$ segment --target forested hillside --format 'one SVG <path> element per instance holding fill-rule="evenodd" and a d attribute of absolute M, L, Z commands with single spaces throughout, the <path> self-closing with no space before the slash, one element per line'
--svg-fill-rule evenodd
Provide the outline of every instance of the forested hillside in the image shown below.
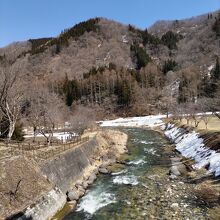
<path fill-rule="evenodd" d="M 118 115 L 144 115 L 156 113 L 162 113 L 186 111 L 211 111 L 219 108 L 219 91 L 220 69 L 219 65 L 220 45 L 220 15 L 218 11 L 201 16 L 179 21 L 159 21 L 147 30 L 141 30 L 131 25 L 127 26 L 104 18 L 95 18 L 78 24 L 68 29 L 63 30 L 59 36 L 37 39 L 31 39 L 26 42 L 15 43 L 0 49 L 0 59 L 2 79 L 2 88 L 4 88 L 4 82 L 11 80 L 15 74 L 20 77 L 19 88 L 26 88 L 22 92 L 22 100 L 18 108 L 19 112 L 16 120 L 26 118 L 37 101 L 32 98 L 38 95 L 43 104 L 50 99 L 62 104 L 66 111 L 75 111 L 79 106 L 95 110 L 100 118 Z M 36 91 L 40 89 L 48 94 L 43 97 Z M 1 90 L 2 98 L 6 90 Z M 2 104 L 4 108 L 4 99 L 1 99 Z M 8 118 L 4 116 L 2 120 Z M 10 75 L 10 79 L 6 78 Z M 24 95 L 27 91 L 28 95 Z"/>

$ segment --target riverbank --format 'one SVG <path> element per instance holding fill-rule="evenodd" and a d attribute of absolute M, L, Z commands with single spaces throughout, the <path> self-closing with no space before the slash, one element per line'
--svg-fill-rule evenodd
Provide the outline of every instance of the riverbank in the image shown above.
<path fill-rule="evenodd" d="M 93 162 L 88 166 L 84 170 L 82 175 L 74 182 L 72 182 L 72 187 L 68 190 L 67 195 L 67 202 L 64 207 L 50 219 L 60 219 L 64 217 L 69 211 L 73 211 L 75 208 L 79 199 L 85 194 L 88 187 L 92 185 L 93 182 L 97 179 L 97 175 L 101 173 L 102 174 L 108 174 L 109 172 L 108 167 L 114 164 L 119 161 L 121 156 L 127 152 L 127 148 L 126 146 L 128 137 L 125 133 L 115 130 L 106 129 L 101 132 L 95 134 L 98 146 L 102 147 L 101 148 L 101 152 L 97 156 L 92 158 Z"/>
<path fill-rule="evenodd" d="M 206 209 L 206 215 L 207 219 L 218 220 L 220 215 L 220 183 L 219 179 L 220 175 L 220 155 L 219 151 L 220 147 L 220 132 L 204 132 L 200 133 L 196 131 L 191 127 L 183 126 L 176 124 L 169 123 L 160 127 L 163 134 L 173 143 L 173 147 L 179 156 L 176 158 L 171 158 L 172 165 L 169 173 L 171 179 L 179 179 L 179 177 L 185 176 L 185 180 L 189 183 L 194 185 L 194 188 L 190 191 L 196 200 L 196 202 L 202 206 Z"/>
<path fill-rule="evenodd" d="M 91 186 L 84 196 L 80 199 L 75 210 L 70 212 L 66 212 L 65 220 L 76 219 L 74 220 L 89 219 L 97 220 L 100 219 L 133 219 L 137 220 L 148 219 L 165 219 L 169 220 L 194 219 L 199 219 L 203 220 L 210 219 L 212 209 L 204 201 L 200 196 L 203 189 L 204 185 L 200 185 L 197 181 L 199 175 L 190 169 L 190 165 L 182 155 L 174 150 L 174 146 L 158 133 L 150 129 L 128 128 L 121 129 L 129 135 L 128 146 L 129 153 L 125 160 L 116 171 L 111 174 L 104 175 L 100 175 L 95 182 Z M 179 172 L 174 179 L 171 174 L 173 167 L 178 167 Z"/>
<path fill-rule="evenodd" d="M 192 200 L 204 207 L 207 218 L 212 219 L 219 219 L 220 209 L 220 184 L 219 180 L 220 172 L 220 133 L 217 131 L 202 131 L 202 133 L 197 132 L 193 128 L 185 126 L 170 124 L 165 125 L 164 118 L 160 116 L 160 118 L 152 116 L 148 116 L 148 120 L 145 120 L 144 124 L 142 119 L 131 118 L 127 119 L 120 119 L 108 122 L 104 122 L 104 126 L 110 124 L 123 126 L 149 128 L 161 133 L 164 136 L 170 140 L 173 145 L 171 150 L 177 154 L 173 159 L 171 156 L 171 163 L 169 173 L 169 178 L 173 181 L 177 181 L 181 178 L 185 185 L 186 182 L 193 186 L 190 191 L 193 196 Z M 185 189 L 180 185 L 178 185 L 179 189 Z M 157 123 L 152 123 L 155 119 L 160 119 L 155 122 Z"/>
<path fill-rule="evenodd" d="M 181 126 L 179 127 L 174 124 L 168 123 L 168 124 L 161 126 L 161 128 L 168 139 L 175 144 L 175 149 L 181 153 L 184 157 L 189 158 L 194 160 L 193 168 L 196 169 L 206 168 L 209 172 L 214 174 L 216 177 L 220 176 L 220 153 L 218 153 L 220 146 L 220 132 L 209 132 L 201 134 L 195 131 L 191 127 Z"/>
<path fill-rule="evenodd" d="M 117 131 L 108 130 L 104 131 L 99 131 L 92 134 L 89 141 L 76 147 L 47 160 L 38 161 L 22 156 L 18 156 L 8 159 L 10 160 L 0 162 L 0 167 L 1 173 L 0 180 L 0 186 L 2 197 L 0 204 L 0 215 L 2 220 L 8 217 L 8 219 L 18 218 L 22 219 L 29 218 L 39 220 L 47 219 L 54 215 L 59 209 L 62 209 L 65 204 L 67 199 L 72 200 L 72 204 L 77 200 L 70 196 L 77 195 L 78 199 L 85 193 L 86 187 L 96 179 L 96 174 L 99 172 L 105 171 L 105 166 L 115 162 L 121 154 L 126 152 L 127 135 Z"/>

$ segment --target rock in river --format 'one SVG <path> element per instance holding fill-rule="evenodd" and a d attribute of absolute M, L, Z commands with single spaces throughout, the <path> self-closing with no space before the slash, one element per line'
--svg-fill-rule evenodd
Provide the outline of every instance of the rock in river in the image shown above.
<path fill-rule="evenodd" d="M 99 172 L 103 174 L 108 174 L 110 172 L 105 168 L 99 168 Z"/>

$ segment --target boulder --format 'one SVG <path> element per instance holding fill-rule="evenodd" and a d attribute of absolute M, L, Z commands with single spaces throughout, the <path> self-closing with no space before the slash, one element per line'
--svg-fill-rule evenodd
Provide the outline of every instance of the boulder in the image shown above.
<path fill-rule="evenodd" d="M 79 180 L 78 180 L 75 185 L 78 189 L 79 186 L 82 186 L 83 183 Z"/>
<path fill-rule="evenodd" d="M 99 170 L 99 168 L 95 168 L 93 171 L 94 174 L 98 174 Z"/>
<path fill-rule="evenodd" d="M 177 179 L 177 176 L 173 174 L 172 173 L 169 177 L 171 181 L 172 180 Z"/>
<path fill-rule="evenodd" d="M 103 155 L 102 158 L 103 161 L 107 161 L 109 159 L 107 155 Z"/>
<path fill-rule="evenodd" d="M 99 168 L 99 172 L 102 174 L 108 174 L 109 172 L 106 168 L 102 167 L 104 168 Z"/>
<path fill-rule="evenodd" d="M 85 189 L 81 187 L 81 188 L 78 189 L 78 193 L 79 197 L 83 196 L 85 193 Z"/>
<path fill-rule="evenodd" d="M 188 173 L 186 167 L 182 162 L 181 164 L 181 158 L 177 157 L 173 157 L 175 158 L 171 158 L 171 161 L 172 165 L 169 172 L 170 175 L 178 176 L 187 174 Z"/>
<path fill-rule="evenodd" d="M 181 175 L 180 171 L 179 171 L 177 166 L 172 166 L 170 169 L 169 174 L 172 175 L 177 176 Z"/>
<path fill-rule="evenodd" d="M 186 175 L 188 172 L 186 166 L 183 164 L 179 164 L 177 167 L 179 171 L 181 174 L 182 175 Z"/>
<path fill-rule="evenodd" d="M 70 201 L 78 200 L 80 196 L 78 192 L 76 190 L 72 190 L 68 192 L 67 193 L 67 200 Z"/>
<path fill-rule="evenodd" d="M 95 173 L 91 174 L 91 175 L 88 180 L 88 183 L 89 185 L 93 183 L 96 179 L 97 178 Z"/>
<path fill-rule="evenodd" d="M 84 181 L 82 186 L 83 186 L 84 189 L 87 189 L 88 188 L 88 184 L 87 181 Z"/>

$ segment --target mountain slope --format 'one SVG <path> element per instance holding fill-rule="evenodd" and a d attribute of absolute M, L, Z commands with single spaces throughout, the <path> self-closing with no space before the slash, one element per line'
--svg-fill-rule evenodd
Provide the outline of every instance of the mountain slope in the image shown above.
<path fill-rule="evenodd" d="M 167 111 L 169 100 L 180 101 L 192 101 L 203 92 L 200 87 L 204 76 L 210 73 L 216 62 L 216 57 L 220 55 L 220 39 L 218 35 L 220 31 L 220 18 L 219 11 L 213 13 L 178 21 L 160 21 L 147 30 L 140 30 L 130 25 L 126 26 L 114 21 L 102 18 L 96 18 L 80 23 L 69 29 L 64 30 L 59 36 L 51 38 L 31 39 L 26 42 L 13 44 L 0 49 L 0 61 L 6 57 L 13 63 L 26 62 L 22 71 L 30 77 L 30 81 L 34 79 L 40 81 L 61 96 L 69 107 L 72 103 L 99 107 L 109 114 L 126 110 L 132 115 L 150 114 L 154 112 Z"/>

